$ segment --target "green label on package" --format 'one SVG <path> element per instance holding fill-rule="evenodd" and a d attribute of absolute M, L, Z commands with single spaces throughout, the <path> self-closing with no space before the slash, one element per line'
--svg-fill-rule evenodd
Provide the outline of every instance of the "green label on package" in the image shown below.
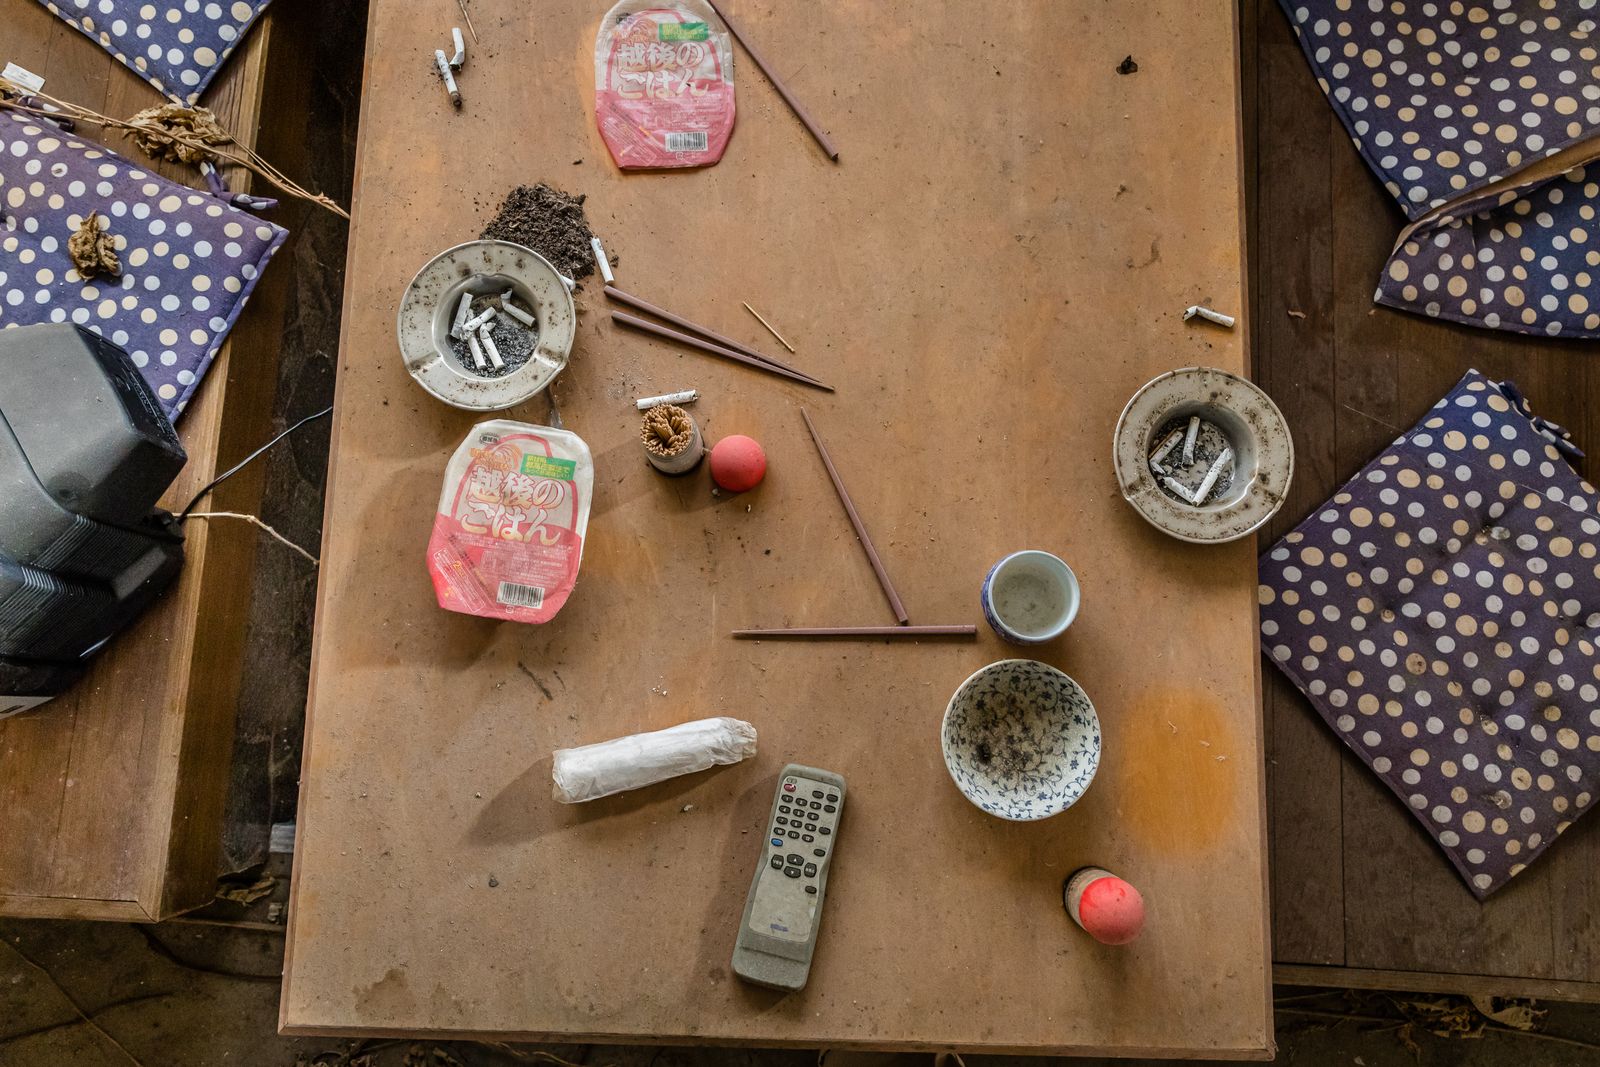
<path fill-rule="evenodd" d="M 676 23 L 664 22 L 658 24 L 658 40 L 665 42 L 682 41 L 703 41 L 708 40 L 708 25 L 704 22 L 692 22 Z"/>
<path fill-rule="evenodd" d="M 523 457 L 522 473 L 535 476 L 565 481 L 575 480 L 576 461 L 529 454 Z"/>

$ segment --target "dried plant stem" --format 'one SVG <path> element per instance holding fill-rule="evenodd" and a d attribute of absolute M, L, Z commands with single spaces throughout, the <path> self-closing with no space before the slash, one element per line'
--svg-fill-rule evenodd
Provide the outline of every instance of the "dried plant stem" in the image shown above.
<path fill-rule="evenodd" d="M 314 566 L 320 565 L 318 558 L 305 549 L 277 531 L 256 516 L 237 512 L 189 512 L 186 517 L 193 519 L 211 519 L 222 518 L 240 520 L 250 523 L 309 561 Z"/>
<path fill-rule="evenodd" d="M 20 100 L 0 96 L 1 107 L 49 119 L 69 119 L 111 129 L 151 134 L 217 158 L 221 162 L 239 166 L 255 174 L 286 194 L 318 204 L 347 221 L 350 217 L 347 211 L 325 195 L 310 192 L 294 182 L 253 150 L 232 139 L 225 145 L 208 144 L 204 140 L 188 137 L 156 122 L 117 119 L 50 96 L 42 92 L 30 92 L 0 78 L 0 83 L 35 100 L 51 105 L 54 110 L 24 103 Z"/>

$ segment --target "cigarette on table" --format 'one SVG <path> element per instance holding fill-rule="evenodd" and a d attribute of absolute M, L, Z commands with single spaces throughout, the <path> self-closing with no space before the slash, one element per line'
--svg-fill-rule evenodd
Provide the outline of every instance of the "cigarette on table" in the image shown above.
<path fill-rule="evenodd" d="M 1183 449 L 1183 461 L 1186 466 L 1193 462 L 1195 446 L 1197 439 L 1200 423 L 1199 417 L 1195 415 L 1190 418 L 1185 437 Z"/>
<path fill-rule="evenodd" d="M 493 320 L 497 313 L 495 309 L 491 307 L 486 309 L 481 313 L 467 321 L 463 326 L 464 332 L 475 333 Z"/>
<path fill-rule="evenodd" d="M 1204 502 L 1208 497 L 1226 465 L 1232 462 L 1233 456 L 1232 449 L 1225 447 L 1208 470 L 1204 478 L 1194 493 L 1194 498 L 1196 503 Z"/>
<path fill-rule="evenodd" d="M 454 53 L 448 60 L 448 65 L 455 70 L 463 66 L 466 56 L 465 45 L 461 30 L 457 27 L 452 27 L 451 31 L 454 48 Z"/>
<path fill-rule="evenodd" d="M 462 339 L 464 335 L 466 322 L 470 319 L 472 312 L 473 294 L 469 292 L 462 292 L 450 333 L 454 339 Z"/>
<path fill-rule="evenodd" d="M 591 247 L 604 283 L 610 286 L 614 281 L 614 275 L 599 238 L 591 236 Z"/>
<path fill-rule="evenodd" d="M 491 325 L 482 326 L 479 335 L 482 347 L 489 359 L 494 369 L 499 370 L 504 369 L 505 365 L 491 336 Z"/>
<path fill-rule="evenodd" d="M 636 404 L 637 410 L 646 411 L 653 407 L 660 405 L 680 405 L 692 403 L 699 398 L 697 390 L 692 389 L 683 391 L 637 399 Z"/>
<path fill-rule="evenodd" d="M 1187 321 L 1197 316 L 1208 321 L 1231 329 L 1235 326 L 1236 318 L 1200 305 L 1194 305 L 1185 309 L 1183 319 Z"/>
<path fill-rule="evenodd" d="M 475 333 L 467 333 L 467 340 L 476 368 L 480 370 L 486 369 L 487 365 L 484 356 L 483 350 Z"/>
<path fill-rule="evenodd" d="M 1175 478 L 1169 476 L 1162 479 L 1164 485 L 1171 491 L 1190 504 L 1198 503 L 1191 491 Z"/>
<path fill-rule="evenodd" d="M 533 316 L 513 303 L 513 290 L 508 289 L 501 296 L 501 306 L 503 311 L 526 326 L 534 328 L 536 321 Z"/>
<path fill-rule="evenodd" d="M 454 77 L 448 58 L 442 49 L 435 49 L 436 66 L 444 82 L 453 106 L 459 109 L 462 105 L 462 98 Z"/>

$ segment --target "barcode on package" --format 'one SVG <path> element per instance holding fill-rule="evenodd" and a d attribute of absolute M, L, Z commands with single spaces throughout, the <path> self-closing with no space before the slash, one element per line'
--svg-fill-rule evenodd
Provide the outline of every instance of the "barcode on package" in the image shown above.
<path fill-rule="evenodd" d="M 704 131 L 697 132 L 667 132 L 665 136 L 666 147 L 669 152 L 686 152 L 705 151 L 708 147 L 708 134 Z"/>
<path fill-rule="evenodd" d="M 532 609 L 539 609 L 542 605 L 545 593 L 544 588 L 503 581 L 498 582 L 497 601 L 502 605 Z"/>

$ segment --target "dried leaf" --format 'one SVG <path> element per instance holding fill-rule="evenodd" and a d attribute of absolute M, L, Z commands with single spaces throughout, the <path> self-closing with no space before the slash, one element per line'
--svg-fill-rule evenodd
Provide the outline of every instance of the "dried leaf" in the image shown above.
<path fill-rule="evenodd" d="M 276 877 L 265 873 L 259 880 L 249 886 L 235 885 L 226 885 L 220 888 L 215 895 L 215 899 L 230 901 L 248 905 L 271 894 L 277 882 Z"/>
<path fill-rule="evenodd" d="M 102 274 L 114 277 L 121 276 L 120 262 L 116 253 L 115 239 L 101 227 L 97 212 L 90 211 L 83 219 L 77 231 L 68 238 L 68 254 L 83 280 L 88 281 Z"/>
<path fill-rule="evenodd" d="M 138 129 L 123 131 L 143 151 L 154 159 L 193 164 L 203 162 L 217 163 L 219 157 L 212 147 L 232 144 L 232 138 L 219 124 L 214 113 L 208 108 L 170 103 L 141 110 L 128 121 Z"/>
<path fill-rule="evenodd" d="M 1521 1031 L 1534 1031 L 1547 1012 L 1536 1008 L 1533 1000 L 1502 998 L 1487 996 L 1471 996 L 1471 1004 L 1481 1015 L 1501 1025 Z"/>

